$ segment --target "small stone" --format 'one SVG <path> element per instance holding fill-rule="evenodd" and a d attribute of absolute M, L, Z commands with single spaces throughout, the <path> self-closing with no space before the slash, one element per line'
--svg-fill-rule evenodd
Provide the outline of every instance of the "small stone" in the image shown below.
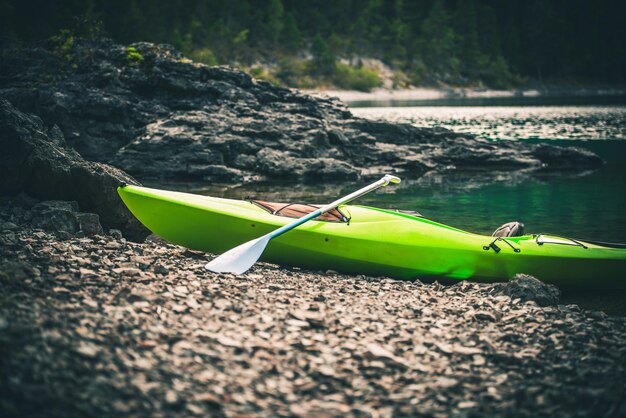
<path fill-rule="evenodd" d="M 449 378 L 444 376 L 437 379 L 434 383 L 436 386 L 444 388 L 450 388 L 457 385 L 459 383 L 457 379 Z"/>
<path fill-rule="evenodd" d="M 285 321 L 286 324 L 290 326 L 302 328 L 308 328 L 310 324 L 308 323 L 310 322 L 294 319 L 289 319 Z"/>
<path fill-rule="evenodd" d="M 120 268 L 115 268 L 111 271 L 122 276 L 132 277 L 135 276 L 140 276 L 142 275 L 142 271 L 140 269 L 132 267 L 118 267 Z"/>
<path fill-rule="evenodd" d="M 37 204 L 31 209 L 32 215 L 31 224 L 35 227 L 49 231 L 53 231 L 66 234 L 72 234 L 79 230 L 79 224 L 76 215 L 78 210 L 78 206 L 76 202 L 60 201 L 45 201 Z"/>
<path fill-rule="evenodd" d="M 164 266 L 160 264 L 158 264 L 154 267 L 154 271 L 156 274 L 165 275 L 169 273 L 169 269 Z"/>
<path fill-rule="evenodd" d="M 79 223 L 80 230 L 86 235 L 101 234 L 103 233 L 103 229 L 100 223 L 98 215 L 93 213 L 78 213 L 76 216 Z"/>
<path fill-rule="evenodd" d="M 169 391 L 166 391 L 164 399 L 167 404 L 172 405 L 178 403 L 179 399 L 178 396 L 175 391 L 171 390 L 167 390 Z"/>
<path fill-rule="evenodd" d="M 174 293 L 178 293 L 182 295 L 187 295 L 189 292 L 188 288 L 185 286 L 176 286 L 174 289 Z"/>
<path fill-rule="evenodd" d="M 120 399 L 114 401 L 112 405 L 115 410 L 122 413 L 126 413 L 130 412 L 132 408 L 131 407 L 128 402 L 126 402 Z"/>
<path fill-rule="evenodd" d="M 397 357 L 392 353 L 388 350 L 377 344 L 372 343 L 367 345 L 365 353 L 366 357 L 373 359 L 381 360 L 387 363 L 398 366 L 402 368 L 409 368 L 405 361 Z"/>
<path fill-rule="evenodd" d="M 211 393 L 198 393 L 193 396 L 194 401 L 206 403 L 208 403 L 214 406 L 220 407 L 222 403 L 222 402 L 218 397 Z"/>
<path fill-rule="evenodd" d="M 478 320 L 485 320 L 493 322 L 496 322 L 497 318 L 496 317 L 493 313 L 486 311 L 478 311 L 474 312 L 473 317 Z"/>
<path fill-rule="evenodd" d="M 139 369 L 144 370 L 148 370 L 152 368 L 154 364 L 150 361 L 144 358 L 139 358 L 134 362 L 134 366 Z"/>
<path fill-rule="evenodd" d="M 327 365 L 323 365 L 319 367 L 317 371 L 324 376 L 329 377 L 334 377 L 337 375 L 336 374 L 335 370 L 331 367 Z"/>
<path fill-rule="evenodd" d="M 177 313 L 184 313 L 189 310 L 187 305 L 177 304 L 172 304 L 172 310 Z"/>
<path fill-rule="evenodd" d="M 100 348 L 92 344 L 88 343 L 82 343 L 74 350 L 78 353 L 85 357 L 89 358 L 93 358 L 97 356 L 100 351 Z"/>
<path fill-rule="evenodd" d="M 98 274 L 94 271 L 90 269 L 80 267 L 79 272 L 81 279 L 87 279 L 94 278 L 98 277 Z"/>
<path fill-rule="evenodd" d="M 226 336 L 221 335 L 217 337 L 217 342 L 222 345 L 224 346 L 236 348 L 241 348 L 242 346 L 240 342 Z"/>
<path fill-rule="evenodd" d="M 473 358 L 473 364 L 477 366 L 483 366 L 486 362 L 485 357 L 481 355 L 474 355 Z"/>
<path fill-rule="evenodd" d="M 201 407 L 198 405 L 191 403 L 186 403 L 185 408 L 186 406 L 187 411 L 195 415 L 199 415 L 204 416 L 205 414 L 205 410 Z"/>

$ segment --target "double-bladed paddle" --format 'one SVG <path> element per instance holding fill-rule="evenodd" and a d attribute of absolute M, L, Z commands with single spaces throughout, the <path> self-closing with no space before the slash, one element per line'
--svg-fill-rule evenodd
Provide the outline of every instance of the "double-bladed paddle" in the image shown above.
<path fill-rule="evenodd" d="M 243 274 L 255 264 L 263 252 L 270 240 L 279 236 L 326 212 L 355 199 L 376 189 L 391 183 L 400 183 L 401 179 L 392 175 L 386 175 L 379 180 L 367 186 L 337 200 L 267 234 L 231 249 L 206 264 L 205 268 L 213 272 L 220 273 L 226 273 Z"/>

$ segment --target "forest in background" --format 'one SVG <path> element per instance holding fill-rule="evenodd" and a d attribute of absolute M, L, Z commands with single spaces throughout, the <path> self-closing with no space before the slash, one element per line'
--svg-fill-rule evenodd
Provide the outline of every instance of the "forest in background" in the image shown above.
<path fill-rule="evenodd" d="M 327 87 L 368 90 L 381 84 L 377 68 L 369 64 L 376 58 L 393 70 L 392 80 L 395 87 L 414 85 L 435 86 L 486 86 L 496 88 L 551 84 L 586 85 L 623 85 L 626 79 L 626 2 L 615 0 L 413 0 L 232 0 L 0 0 L 0 38 L 2 43 L 43 40 L 55 36 L 58 41 L 66 44 L 73 36 L 108 36 L 121 43 L 144 41 L 172 44 L 193 60 L 210 64 L 229 64 L 244 68 L 255 76 L 283 85 L 306 88 Z"/>

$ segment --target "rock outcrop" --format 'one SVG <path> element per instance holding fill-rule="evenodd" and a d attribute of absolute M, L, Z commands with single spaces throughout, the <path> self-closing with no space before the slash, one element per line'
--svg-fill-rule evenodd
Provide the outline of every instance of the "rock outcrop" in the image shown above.
<path fill-rule="evenodd" d="M 603 163 L 596 155 L 584 150 L 515 142 L 496 142 L 457 134 L 445 129 L 432 129 L 355 118 L 341 102 L 332 98 L 320 99 L 254 79 L 241 71 L 224 67 L 209 67 L 191 62 L 168 46 L 139 43 L 132 45 L 142 58 L 109 40 L 76 40 L 62 52 L 54 45 L 1 51 L 0 93 L 21 109 L 41 116 L 47 125 L 58 124 L 68 143 L 86 158 L 113 164 L 140 178 L 218 180 L 309 179 L 314 178 L 339 179 L 373 175 L 390 171 L 416 177 L 430 170 L 461 168 L 486 170 L 590 168 Z"/>
<path fill-rule="evenodd" d="M 0 99 L 0 194 L 14 195 L 23 192 L 40 199 L 51 199 L 73 201 L 83 210 L 99 215 L 99 220 L 107 227 L 122 229 L 131 238 L 141 238 L 148 233 L 126 208 L 117 194 L 116 187 L 122 181 L 132 184 L 137 184 L 135 180 L 120 170 L 102 163 L 86 161 L 74 150 L 66 147 L 64 137 L 57 126 L 47 130 L 39 117 L 22 113 L 5 100 Z M 54 230 L 66 230 L 70 232 L 81 229 L 83 224 L 87 232 L 99 232 L 94 219 L 87 214 L 75 215 L 79 208 L 66 203 L 67 208 L 63 209 L 58 205 L 34 207 L 34 216 L 41 215 L 43 223 L 56 222 Z M 62 223 L 66 227 L 56 227 Z"/>

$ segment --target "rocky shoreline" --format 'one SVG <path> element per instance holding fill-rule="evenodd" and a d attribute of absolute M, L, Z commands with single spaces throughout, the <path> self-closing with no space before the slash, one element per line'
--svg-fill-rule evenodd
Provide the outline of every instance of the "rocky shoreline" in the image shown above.
<path fill-rule="evenodd" d="M 0 406 L 6 416 L 240 416 L 252 414 L 291 416 L 488 416 L 621 416 L 626 414 L 625 391 L 626 319 L 582 310 L 575 305 L 557 305 L 558 291 L 531 278 L 523 276 L 509 283 L 489 285 L 466 282 L 451 286 L 291 269 L 261 263 L 243 277 L 209 274 L 202 268 L 207 256 L 162 242 L 132 243 L 117 235 L 66 235 L 4 223 L 0 235 L 0 335 L 2 382 Z"/>

